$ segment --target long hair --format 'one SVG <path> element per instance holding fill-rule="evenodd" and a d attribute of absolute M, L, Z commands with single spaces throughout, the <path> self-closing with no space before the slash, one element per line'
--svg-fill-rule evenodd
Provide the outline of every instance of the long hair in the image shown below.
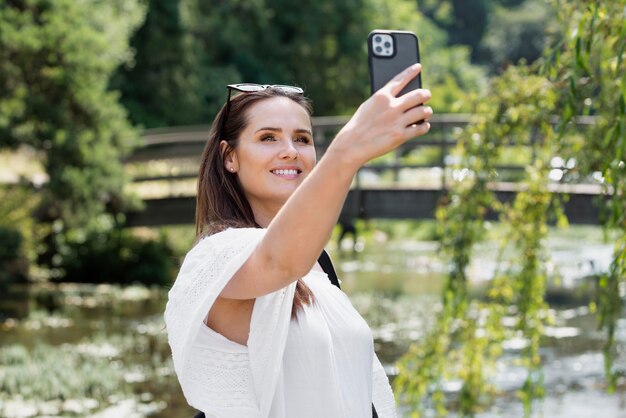
<path fill-rule="evenodd" d="M 202 153 L 199 170 L 196 203 L 196 238 L 214 234 L 230 227 L 249 227 L 260 228 L 255 219 L 250 205 L 246 197 L 236 174 L 227 171 L 224 163 L 225 157 L 236 149 L 241 132 L 246 128 L 248 121 L 247 110 L 256 103 L 275 97 L 286 97 L 303 107 L 311 117 L 312 108 L 309 100 L 304 96 L 278 89 L 269 88 L 264 90 L 238 94 L 221 108 L 212 124 L 209 134 L 209 138 Z M 314 298 L 311 291 L 302 280 L 298 278 L 292 309 L 292 318 L 296 318 L 297 311 L 313 302 Z M 220 141 L 226 141 L 228 148 L 222 153 L 220 147 Z"/>

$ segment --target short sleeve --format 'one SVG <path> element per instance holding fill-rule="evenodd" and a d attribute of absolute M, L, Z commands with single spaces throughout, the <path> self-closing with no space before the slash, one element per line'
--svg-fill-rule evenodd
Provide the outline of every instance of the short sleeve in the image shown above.
<path fill-rule="evenodd" d="M 255 408 L 233 405 L 229 407 L 227 416 L 268 417 L 280 373 L 296 283 L 256 299 L 252 314 L 248 344 L 248 353 L 240 355 L 224 354 L 211 349 L 211 359 L 204 359 L 220 370 L 223 376 L 219 379 L 214 378 L 200 379 L 194 378 L 198 364 L 195 364 L 194 344 L 207 314 L 224 287 L 252 253 L 265 234 L 265 229 L 230 229 L 203 239 L 187 254 L 174 284 L 168 295 L 168 300 L 165 311 L 165 321 L 175 369 L 184 394 L 190 404 L 201 408 L 209 416 L 213 413 L 223 416 L 214 406 L 207 405 L 206 393 L 223 394 L 223 381 L 228 379 L 240 381 L 237 373 L 249 374 L 252 382 L 251 392 L 245 396 L 246 403 L 255 398 Z M 200 384 L 201 388 L 193 386 Z"/>
<path fill-rule="evenodd" d="M 227 283 L 247 259 L 264 235 L 265 229 L 245 228 L 239 229 L 229 229 L 202 239 L 188 253 L 183 262 L 176 280 L 169 293 L 164 316 L 175 369 L 184 391 L 185 371 L 185 365 L 190 348 L 198 333 L 205 317 L 213 304 Z"/>

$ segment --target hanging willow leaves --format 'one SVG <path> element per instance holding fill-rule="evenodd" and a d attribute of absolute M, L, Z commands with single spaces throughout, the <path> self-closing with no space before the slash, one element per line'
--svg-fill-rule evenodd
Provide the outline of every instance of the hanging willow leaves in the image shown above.
<path fill-rule="evenodd" d="M 572 22 L 572 27 L 578 29 L 567 32 L 560 57 L 548 63 L 551 80 L 558 89 L 563 105 L 573 109 L 576 115 L 592 114 L 597 117 L 597 122 L 591 126 L 579 151 L 572 156 L 578 161 L 580 173 L 599 173 L 607 198 L 604 202 L 604 211 L 601 220 L 606 230 L 618 230 L 611 266 L 608 271 L 598 279 L 595 305 L 598 310 L 598 325 L 606 331 L 605 356 L 605 369 L 610 390 L 614 389 L 616 381 L 616 372 L 613 367 L 615 352 L 615 336 L 616 324 L 623 312 L 626 282 L 626 162 L 626 112 L 624 103 L 626 92 L 626 0 L 617 0 L 610 2 L 578 2 L 555 0 L 555 5 L 560 14 L 560 22 Z M 567 94 L 564 90 L 569 90 L 574 94 Z"/>
<path fill-rule="evenodd" d="M 626 39 L 626 0 L 602 3 L 567 0 L 555 0 L 554 4 L 562 29 L 562 38 L 546 51 L 544 62 L 530 68 L 522 64 L 510 68 L 492 81 L 489 91 L 474 105 L 475 118 L 458 138 L 458 165 L 452 168 L 454 180 L 436 215 L 441 225 L 442 251 L 449 267 L 442 298 L 443 306 L 433 330 L 424 340 L 412 347 L 398 363 L 399 375 L 394 383 L 403 401 L 417 417 L 430 408 L 443 417 L 452 402 L 462 416 L 472 416 L 488 403 L 495 390 L 489 383 L 489 375 L 503 350 L 502 341 L 512 337 L 522 338 L 525 344 L 520 360 L 527 370 L 527 379 L 519 391 L 527 417 L 531 411 L 531 401 L 544 395 L 541 361 L 539 350 L 544 327 L 549 321 L 545 292 L 548 276 L 545 243 L 550 222 L 563 226 L 568 224 L 559 200 L 550 191 L 549 169 L 552 156 L 559 155 L 576 165 L 569 171 L 570 181 L 582 181 L 600 175 L 607 196 L 602 221 L 607 228 L 620 230 L 610 270 L 599 279 L 596 301 L 599 323 L 607 332 L 605 351 L 606 369 L 610 389 L 616 383 L 613 365 L 616 323 L 623 311 L 624 290 L 626 286 L 626 170 L 623 158 L 626 146 L 626 117 L 623 103 L 626 96 L 626 70 L 623 57 Z M 467 273 L 473 247 L 486 236 L 486 218 L 496 217 L 506 231 L 501 239 L 498 266 L 484 300 L 469 298 Z M 504 147 L 513 147 L 531 156 L 519 181 L 508 186 L 518 192 L 512 202 L 502 204 L 497 198 L 498 162 Z M 457 397 L 444 396 L 444 389 L 449 382 L 462 382 Z M 587 124 L 580 116 L 595 115 L 595 123 Z M 505 250 L 514 256 L 503 257 Z"/>
<path fill-rule="evenodd" d="M 488 95 L 475 106 L 476 117 L 458 139 L 456 152 L 460 162 L 454 169 L 448 202 L 440 207 L 437 215 L 442 227 L 442 248 L 450 263 L 443 301 L 443 310 L 432 333 L 424 343 L 416 346 L 399 362 L 400 374 L 395 383 L 401 392 L 412 394 L 406 398 L 418 415 L 431 397 L 440 416 L 446 413 L 445 399 L 442 392 L 443 381 L 463 381 L 457 402 L 459 410 L 464 416 L 470 416 L 489 401 L 495 389 L 488 384 L 488 376 L 501 352 L 504 338 L 521 337 L 527 342 L 523 360 L 530 372 L 523 391 L 525 401 L 541 393 L 539 365 L 539 343 L 546 314 L 546 306 L 543 300 L 546 280 L 543 241 L 547 232 L 547 214 L 552 203 L 551 194 L 547 191 L 546 166 L 551 155 L 546 137 L 554 136 L 550 121 L 550 112 L 528 112 L 529 108 L 554 109 L 555 100 L 551 85 L 545 78 L 531 75 L 528 69 L 513 67 L 493 81 Z M 517 255 L 493 281 L 484 301 L 469 300 L 467 271 L 474 245 L 484 238 L 486 231 L 485 219 L 498 216 L 507 229 L 502 247 L 510 246 Z M 528 168 L 522 175 L 522 188 L 511 203 L 503 205 L 497 197 L 499 172 L 498 162 L 504 147 L 514 147 L 529 156 Z M 502 325 L 504 314 L 515 313 L 516 326 L 507 328 Z M 418 382 L 437 382 L 431 387 Z"/>

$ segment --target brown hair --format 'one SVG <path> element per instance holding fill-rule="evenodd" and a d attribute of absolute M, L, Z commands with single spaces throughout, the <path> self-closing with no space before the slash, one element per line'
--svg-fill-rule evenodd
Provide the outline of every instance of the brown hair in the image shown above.
<path fill-rule="evenodd" d="M 256 222 L 251 208 L 236 175 L 227 171 L 223 159 L 237 147 L 240 134 L 246 127 L 248 122 L 247 115 L 248 109 L 255 103 L 274 97 L 287 97 L 305 109 L 312 116 L 312 108 L 309 100 L 302 95 L 272 88 L 263 90 L 238 94 L 222 107 L 216 116 L 209 133 L 209 138 L 202 153 L 199 171 L 196 204 L 196 238 L 214 234 L 230 227 L 260 227 Z M 313 302 L 314 298 L 311 291 L 302 280 L 298 278 L 292 309 L 292 318 L 296 318 L 297 311 Z M 223 139 L 229 145 L 223 154 L 220 149 L 220 143 Z"/>

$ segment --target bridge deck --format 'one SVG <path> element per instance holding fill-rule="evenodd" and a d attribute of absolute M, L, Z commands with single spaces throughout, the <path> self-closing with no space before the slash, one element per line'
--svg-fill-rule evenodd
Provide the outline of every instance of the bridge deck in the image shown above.
<path fill-rule="evenodd" d="M 366 189 L 352 189 L 348 195 L 341 214 L 341 218 L 427 219 L 434 219 L 436 207 L 446 192 L 439 188 L 423 188 L 419 189 L 403 188 L 394 188 L 376 189 L 368 188 Z M 193 224 L 195 217 L 195 197 L 190 196 L 145 200 L 145 211 L 127 214 L 127 225 L 132 226 L 147 226 Z M 599 187 L 591 185 L 554 185 L 552 192 L 559 194 L 567 217 L 572 224 L 598 224 L 600 217 L 599 205 L 601 200 Z M 503 183 L 494 185 L 493 191 L 501 202 L 510 202 L 519 190 L 519 185 Z M 492 213 L 489 218 L 494 219 Z"/>

